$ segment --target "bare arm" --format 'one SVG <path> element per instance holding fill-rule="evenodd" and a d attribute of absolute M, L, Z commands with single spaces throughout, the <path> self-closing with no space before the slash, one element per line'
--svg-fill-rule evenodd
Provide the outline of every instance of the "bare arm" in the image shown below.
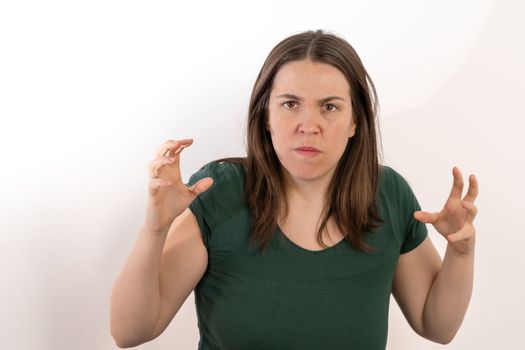
<path fill-rule="evenodd" d="M 208 189 L 214 183 L 211 178 L 203 178 L 188 188 L 182 181 L 179 166 L 180 154 L 184 148 L 192 144 L 192 138 L 178 141 L 169 140 L 162 145 L 156 153 L 156 157 L 149 165 L 150 180 L 148 205 L 145 222 L 141 228 L 132 250 L 112 289 L 110 314 L 112 335 L 118 347 L 128 347 L 135 346 L 155 338 L 164 330 L 204 273 L 207 265 L 207 252 L 201 237 L 201 233 L 196 219 L 188 207 L 197 196 Z"/>
<path fill-rule="evenodd" d="M 159 312 L 160 298 L 159 278 L 161 253 L 166 239 L 167 232 L 154 233 L 149 231 L 146 226 L 142 226 L 131 252 L 122 270 L 118 276 L 112 288 L 110 313 L 111 325 L 111 333 L 119 347 L 125 347 L 135 344 L 139 344 L 147 340 L 151 335 Z"/>
<path fill-rule="evenodd" d="M 400 307 L 412 328 L 420 335 L 430 340 L 444 344 L 449 343 L 457 332 L 462 322 L 470 300 L 472 291 L 474 254 L 461 256 L 448 246 L 443 263 L 428 236 L 425 241 L 412 251 L 402 255 L 399 260 L 394 279 L 393 288 L 393 294 Z"/>
<path fill-rule="evenodd" d="M 473 221 L 477 213 L 477 209 L 474 202 L 478 194 L 478 184 L 475 175 L 469 176 L 469 187 L 466 196 L 462 200 L 463 180 L 458 168 L 454 167 L 452 172 L 454 177 L 453 185 L 448 199 L 440 212 L 433 213 L 421 211 L 414 212 L 414 218 L 425 223 L 431 223 L 437 231 L 447 239 L 448 243 L 444 259 L 442 263 L 429 237 L 416 248 L 400 257 L 393 281 L 393 294 L 410 324 L 417 333 L 426 338 L 443 344 L 448 343 L 454 338 L 464 318 L 472 294 L 475 244 L 475 230 Z"/>
<path fill-rule="evenodd" d="M 112 335 L 119 347 L 128 347 L 135 346 L 151 340 L 161 334 L 168 325 L 203 275 L 207 267 L 208 257 L 197 222 L 190 210 L 186 209 L 180 216 L 176 218 L 168 233 L 153 234 L 143 227 L 131 253 L 113 288 L 111 300 L 111 329 Z"/>
<path fill-rule="evenodd" d="M 201 233 L 196 218 L 188 208 L 174 223 L 173 227 L 168 236 L 162 255 L 160 269 L 160 277 L 159 281 L 160 289 L 160 308 L 151 339 L 155 338 L 163 332 L 180 308 L 199 282 L 207 269 L 208 261 L 208 255 L 206 247 L 202 239 Z"/>

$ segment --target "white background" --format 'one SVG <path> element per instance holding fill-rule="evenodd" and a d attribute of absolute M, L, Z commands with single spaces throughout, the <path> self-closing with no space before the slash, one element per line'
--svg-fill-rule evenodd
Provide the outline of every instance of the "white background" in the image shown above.
<path fill-rule="evenodd" d="M 38 1 L 6 1 L 0 5 L 0 269 L 0 349 L 116 349 L 109 332 L 109 301 L 112 284 L 128 255 L 145 215 L 148 177 L 147 166 L 164 140 L 194 137 L 194 145 L 183 152 L 182 169 L 185 180 L 204 163 L 222 156 L 243 156 L 245 119 L 252 85 L 270 49 L 287 36 L 307 29 L 323 29 L 335 32 L 349 41 L 360 55 L 378 89 L 385 164 L 392 166 L 409 181 L 424 210 L 439 211 L 450 191 L 453 165 L 459 167 L 465 179 L 474 172 L 479 180 L 475 285 L 471 304 L 461 329 L 447 349 L 525 349 L 524 254 L 524 162 L 525 6 L 521 1 L 464 0 L 460 1 L 291 1 L 238 2 Z M 197 349 L 198 331 L 192 293 L 163 335 L 140 349 Z M 418 337 L 409 327 L 392 298 L 388 349 L 440 349 L 444 347 Z M 429 227 L 434 244 L 443 254 L 446 241 Z"/>

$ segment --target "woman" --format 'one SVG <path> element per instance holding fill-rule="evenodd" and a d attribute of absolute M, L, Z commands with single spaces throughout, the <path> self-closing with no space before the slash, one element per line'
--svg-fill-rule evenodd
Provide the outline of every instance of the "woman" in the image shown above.
<path fill-rule="evenodd" d="M 408 183 L 394 169 L 379 164 L 376 143 L 376 98 L 374 86 L 355 51 L 345 40 L 332 34 L 308 31 L 286 38 L 272 50 L 256 80 L 249 107 L 246 159 L 227 159 L 209 163 L 191 177 L 187 187 L 181 180 L 179 164 L 181 150 L 193 144 L 191 139 L 165 142 L 150 165 L 149 200 L 146 219 L 131 253 L 113 288 L 111 304 L 111 331 L 118 346 L 134 346 L 153 339 L 162 333 L 194 288 L 200 334 L 199 349 L 384 349 L 387 337 L 389 300 L 392 293 L 413 329 L 423 337 L 441 343 L 449 343 L 459 328 L 469 303 L 472 287 L 475 232 L 473 222 L 477 210 L 473 203 L 478 193 L 477 179 L 471 175 L 467 194 L 462 200 L 463 182 L 458 168 L 453 169 L 454 183 L 449 197 L 440 213 L 423 212 Z M 425 223 L 430 223 L 449 241 L 443 263 L 427 234 Z"/>

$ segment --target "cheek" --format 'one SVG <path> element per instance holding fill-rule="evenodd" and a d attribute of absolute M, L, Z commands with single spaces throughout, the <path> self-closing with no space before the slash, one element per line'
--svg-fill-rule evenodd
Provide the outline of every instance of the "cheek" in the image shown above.
<path fill-rule="evenodd" d="M 273 119 L 270 119 L 268 125 L 271 139 L 273 147 L 277 154 L 279 155 L 283 152 L 285 152 L 287 141 L 289 141 L 291 138 L 287 130 L 287 125 L 281 121 Z"/>
<path fill-rule="evenodd" d="M 270 133 L 274 136 L 275 136 L 286 133 L 287 125 L 285 122 L 285 119 L 278 115 L 273 114 L 268 118 L 267 123 L 267 128 Z"/>
<path fill-rule="evenodd" d="M 284 136 L 283 131 L 282 125 L 280 125 L 280 123 L 271 122 L 270 125 L 270 135 L 275 149 L 279 148 L 280 145 L 286 137 Z"/>
<path fill-rule="evenodd" d="M 336 125 L 332 125 L 329 132 L 331 136 L 337 139 L 347 139 L 353 136 L 355 132 L 353 130 L 354 126 L 355 127 L 353 123 L 347 120 L 343 122 L 341 122 Z"/>
<path fill-rule="evenodd" d="M 342 125 L 337 128 L 332 128 L 326 131 L 326 139 L 331 141 L 334 150 L 336 149 L 341 152 L 343 152 L 347 145 L 350 135 L 350 131 Z"/>

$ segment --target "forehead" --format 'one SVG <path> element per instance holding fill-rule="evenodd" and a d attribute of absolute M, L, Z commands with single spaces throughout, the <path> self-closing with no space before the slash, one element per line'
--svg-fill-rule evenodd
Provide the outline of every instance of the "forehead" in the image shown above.
<path fill-rule="evenodd" d="M 345 97 L 350 95 L 350 86 L 343 73 L 337 68 L 329 64 L 310 61 L 311 60 L 304 60 L 290 62 L 282 66 L 276 74 L 274 81 L 271 96 L 286 93 L 290 93 L 305 97 L 312 96 L 325 96 L 335 94 Z"/>

